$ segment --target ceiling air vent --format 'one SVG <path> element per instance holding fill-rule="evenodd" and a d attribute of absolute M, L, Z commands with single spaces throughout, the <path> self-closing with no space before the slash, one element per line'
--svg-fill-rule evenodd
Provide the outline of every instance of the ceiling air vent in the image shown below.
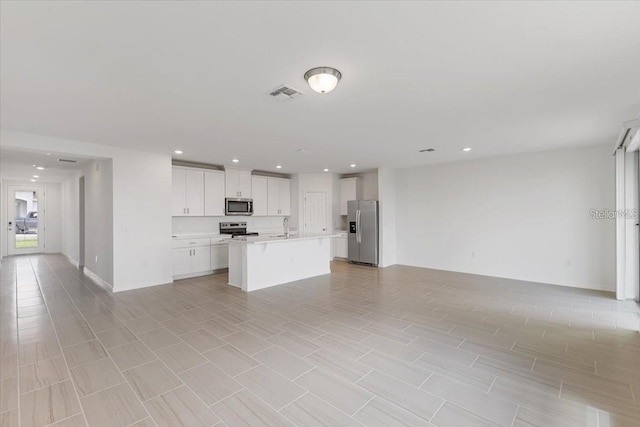
<path fill-rule="evenodd" d="M 280 99 L 294 99 L 299 97 L 303 95 L 303 93 L 296 89 L 292 87 L 284 85 L 282 85 L 269 92 L 269 95 L 275 98 Z"/>
<path fill-rule="evenodd" d="M 67 163 L 77 163 L 77 160 L 70 159 L 58 158 L 59 163 L 60 162 Z"/>

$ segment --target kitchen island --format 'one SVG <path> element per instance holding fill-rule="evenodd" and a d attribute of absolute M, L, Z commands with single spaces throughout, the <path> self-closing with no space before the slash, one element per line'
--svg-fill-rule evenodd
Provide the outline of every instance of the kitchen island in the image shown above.
<path fill-rule="evenodd" d="M 251 237 L 235 238 L 229 241 L 229 285 L 236 286 L 247 292 L 330 273 L 331 249 L 332 238 L 339 236 L 332 234 L 316 234 L 312 235 L 263 237 L 259 236 Z"/>

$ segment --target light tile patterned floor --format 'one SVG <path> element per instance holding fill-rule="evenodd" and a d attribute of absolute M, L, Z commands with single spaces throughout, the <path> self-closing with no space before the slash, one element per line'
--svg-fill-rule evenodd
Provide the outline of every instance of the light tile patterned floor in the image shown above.
<path fill-rule="evenodd" d="M 248 294 L 225 285 L 226 275 L 216 275 L 112 295 L 92 283 L 59 255 L 4 258 L 0 272 L 0 426 L 153 426 L 360 425 L 515 426 L 640 426 L 640 309 L 634 301 L 619 302 L 606 293 L 408 267 L 377 269 L 333 263 L 333 274 Z"/>

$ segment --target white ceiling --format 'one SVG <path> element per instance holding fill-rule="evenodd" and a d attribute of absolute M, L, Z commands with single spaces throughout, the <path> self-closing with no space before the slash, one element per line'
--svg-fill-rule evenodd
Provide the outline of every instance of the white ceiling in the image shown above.
<path fill-rule="evenodd" d="M 167 153 L 180 147 L 184 159 L 223 164 L 238 156 L 242 167 L 270 170 L 283 163 L 282 172 L 317 171 L 327 167 L 336 172 L 352 172 L 348 165 L 355 162 L 361 170 L 383 165 L 395 167 L 613 142 L 623 121 L 634 117 L 640 110 L 640 2 L 266 2 L 2 2 L 0 29 L 1 127 L 6 129 Z M 310 68 L 321 65 L 337 67 L 344 76 L 335 91 L 324 96 L 312 92 L 301 76 Z M 284 82 L 306 93 L 302 98 L 290 101 L 273 100 L 265 93 Z M 433 154 L 417 154 L 419 148 L 437 148 Z M 462 153 L 462 147 L 473 147 L 472 152 Z M 296 153 L 301 147 L 310 153 Z"/>
<path fill-rule="evenodd" d="M 54 152 L 47 153 L 9 150 L 0 150 L 0 167 L 2 179 L 28 181 L 31 179 L 35 179 L 39 182 L 61 182 L 71 175 L 80 170 L 87 163 L 88 159 L 80 158 L 76 156 L 61 155 Z M 60 158 L 71 160 L 76 160 L 76 163 L 59 162 Z M 44 171 L 36 169 L 37 166 L 44 167 Z M 35 174 L 38 178 L 33 178 Z"/>

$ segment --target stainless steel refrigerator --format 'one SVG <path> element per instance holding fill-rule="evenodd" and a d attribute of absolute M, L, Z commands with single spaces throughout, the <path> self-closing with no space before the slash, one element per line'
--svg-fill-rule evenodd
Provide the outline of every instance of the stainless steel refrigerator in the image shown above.
<path fill-rule="evenodd" d="M 378 266 L 378 202 L 374 200 L 357 200 L 355 201 L 348 201 L 348 218 L 347 216 L 349 230 L 348 237 L 348 258 L 349 262 L 368 264 Z"/>

